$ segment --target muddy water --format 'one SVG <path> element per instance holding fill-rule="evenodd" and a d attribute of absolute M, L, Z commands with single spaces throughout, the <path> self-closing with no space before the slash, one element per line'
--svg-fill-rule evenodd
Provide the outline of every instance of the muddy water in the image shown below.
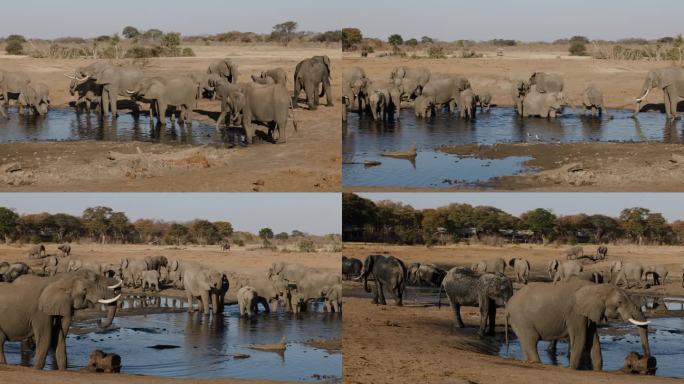
<path fill-rule="evenodd" d="M 87 140 L 114 141 L 135 141 L 154 142 L 170 144 L 192 144 L 199 145 L 217 143 L 225 143 L 234 144 L 240 135 L 237 130 L 231 129 L 217 133 L 213 124 L 202 122 L 194 121 L 192 125 L 172 124 L 167 116 L 167 127 L 157 126 L 152 122 L 147 114 L 141 114 L 137 119 L 128 113 L 120 113 L 118 119 L 108 119 L 101 121 L 97 113 L 76 113 L 74 109 L 68 108 L 59 108 L 51 109 L 46 117 L 32 116 L 21 116 L 16 113 L 16 109 L 10 108 L 8 112 L 11 119 L 0 118 L 0 142 L 27 141 L 64 141 Z"/>
<path fill-rule="evenodd" d="M 241 319 L 236 306 L 227 306 L 223 316 L 204 316 L 175 310 L 187 306 L 184 301 L 164 298 L 160 300 L 131 300 L 123 307 L 134 308 L 158 306 L 173 311 L 136 316 L 121 316 L 116 318 L 112 327 L 107 330 L 93 330 L 92 321 L 74 323 L 67 343 L 70 369 L 81 369 L 87 364 L 88 355 L 95 349 L 116 353 L 122 356 L 123 373 L 189 378 L 227 377 L 231 378 L 316 381 L 322 378 L 340 379 L 342 371 L 342 359 L 340 351 L 328 351 L 307 346 L 304 342 L 311 339 L 341 339 L 341 315 L 322 312 L 322 306 L 318 305 L 308 312 L 297 316 L 283 313 L 261 314 L 255 320 Z M 31 365 L 31 355 L 21 355 L 19 343 L 8 343 L 5 350 L 10 364 Z M 254 344 L 277 342 L 284 336 L 288 344 L 285 353 L 264 352 L 248 348 Z M 247 354 L 248 358 L 235 358 L 234 354 Z"/>

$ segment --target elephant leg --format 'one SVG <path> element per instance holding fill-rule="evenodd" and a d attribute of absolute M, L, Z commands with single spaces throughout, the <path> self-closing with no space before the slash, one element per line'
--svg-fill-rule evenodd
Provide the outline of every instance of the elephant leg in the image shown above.
<path fill-rule="evenodd" d="M 299 96 L 301 92 L 301 83 L 297 78 L 295 81 L 292 102 L 292 106 L 295 110 L 298 106 L 298 102 Z"/>
<path fill-rule="evenodd" d="M 455 318 L 455 325 L 454 323 L 455 328 L 464 328 L 465 326 L 460 313 L 461 304 L 455 302 L 452 306 Z"/>
<path fill-rule="evenodd" d="M 378 291 L 379 303 L 382 305 L 386 305 L 386 300 L 384 296 L 384 287 L 382 283 L 378 283 Z"/>
<path fill-rule="evenodd" d="M 395 292 L 395 302 L 397 306 L 403 306 L 403 292 L 402 288 L 398 285 L 397 286 L 394 292 Z"/>
<path fill-rule="evenodd" d="M 590 352 L 593 370 L 598 371 L 602 371 L 602 354 L 600 344 L 599 336 L 596 328 L 596 324 L 592 323 L 589 327 L 587 335 L 587 342 L 591 343 Z"/>
<path fill-rule="evenodd" d="M 56 325 L 57 339 L 57 343 L 55 351 L 55 359 L 59 370 L 67 370 L 67 363 L 66 336 L 71 322 L 68 318 L 63 318 L 61 322 Z"/>
<path fill-rule="evenodd" d="M 158 123 L 163 126 L 167 125 L 166 124 L 166 114 L 167 104 L 163 101 L 158 101 L 158 105 L 159 107 L 157 112 L 158 114 Z"/>
<path fill-rule="evenodd" d="M 109 105 L 110 107 L 109 95 L 107 91 L 103 90 L 102 92 L 101 101 L 100 106 L 101 104 L 101 116 L 106 118 L 109 114 Z"/>
<path fill-rule="evenodd" d="M 678 118 L 677 106 L 679 98 L 677 94 L 672 94 L 674 95 L 670 95 L 669 99 L 670 103 L 670 109 L 673 120 Z"/>
<path fill-rule="evenodd" d="M 671 108 L 671 97 L 668 87 L 663 90 L 664 99 L 664 103 L 666 111 L 666 117 L 671 120 L 674 116 L 673 112 Z"/>
<path fill-rule="evenodd" d="M 591 114 L 592 116 L 596 116 L 597 114 L 597 108 L 594 106 L 592 106 L 591 109 Z"/>
<path fill-rule="evenodd" d="M 587 326 L 585 322 L 581 322 L 583 323 L 573 327 L 569 327 L 569 355 L 570 367 L 573 369 L 579 369 L 582 356 L 584 350 L 587 337 Z"/>
<path fill-rule="evenodd" d="M 245 140 L 247 144 L 253 144 L 254 128 L 251 121 L 251 116 L 244 116 L 243 114 L 243 124 L 245 132 Z"/>
<path fill-rule="evenodd" d="M 217 315 L 220 313 L 219 310 L 219 295 L 217 294 L 211 294 L 211 298 L 212 308 L 214 314 Z"/>
<path fill-rule="evenodd" d="M 46 357 L 48 352 L 51 340 L 50 335 L 43 334 L 42 330 L 38 333 L 36 333 L 34 328 L 34 337 L 36 345 L 35 357 L 34 358 L 34 368 L 40 370 L 44 369 Z"/>
<path fill-rule="evenodd" d="M 201 293 L 202 307 L 202 311 L 204 316 L 209 316 L 210 310 L 209 306 L 210 304 L 210 299 L 208 290 Z"/>
<path fill-rule="evenodd" d="M 525 360 L 532 362 L 541 362 L 538 352 L 537 346 L 539 339 L 539 335 L 532 333 L 535 331 L 520 331 L 513 329 L 515 334 L 517 335 L 520 341 L 521 347 L 523 354 Z"/>
<path fill-rule="evenodd" d="M 118 116 L 118 108 L 117 106 L 118 92 L 111 91 L 109 94 L 110 107 L 112 115 L 112 117 L 116 119 Z"/>
<path fill-rule="evenodd" d="M 0 364 L 6 364 L 6 361 L 4 351 L 4 344 L 7 339 L 6 335 L 4 333 L 0 332 Z"/>
<path fill-rule="evenodd" d="M 333 96 L 332 89 L 332 88 L 329 80 L 327 80 L 323 82 L 323 89 L 325 93 L 326 97 L 326 106 L 330 107 L 334 106 L 333 99 L 332 94 Z"/>
<path fill-rule="evenodd" d="M 190 292 L 186 290 L 186 295 L 188 303 L 188 312 L 191 313 L 194 311 L 193 304 L 193 296 Z"/>

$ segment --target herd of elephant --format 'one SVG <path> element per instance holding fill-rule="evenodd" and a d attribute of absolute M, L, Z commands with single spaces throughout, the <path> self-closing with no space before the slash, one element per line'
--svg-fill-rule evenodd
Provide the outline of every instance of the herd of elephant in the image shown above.
<path fill-rule="evenodd" d="M 443 108 L 450 112 L 454 112 L 458 109 L 461 118 L 473 119 L 478 105 L 483 112 L 489 111 L 493 99 L 488 92 L 474 92 L 467 78 L 454 74 L 432 73 L 429 68 L 400 66 L 393 69 L 388 80 L 370 80 L 362 67 L 346 67 L 343 73 L 343 100 L 347 109 L 362 112 L 369 112 L 372 119 L 385 119 L 399 113 L 403 102 L 412 101 L 416 117 L 428 118 L 434 115 L 436 110 Z M 564 81 L 561 75 L 536 71 L 528 78 L 511 81 L 511 96 L 517 114 L 524 117 L 535 117 L 554 118 L 562 113 L 566 106 L 575 107 L 569 103 L 564 95 Z M 635 100 L 635 114 L 639 113 L 642 103 L 654 87 L 663 90 L 667 119 L 674 119 L 677 115 L 677 104 L 680 98 L 684 98 L 684 68 L 668 67 L 649 71 L 645 80 L 639 97 Z M 610 115 L 606 109 L 602 92 L 596 86 L 590 85 L 581 94 L 582 109 L 591 111 L 592 116 Z"/>
<path fill-rule="evenodd" d="M 190 112 L 196 109 L 198 100 L 203 97 L 221 100 L 221 113 L 216 123 L 217 131 L 225 123 L 243 127 L 245 131 L 245 143 L 251 143 L 255 132 L 255 123 L 268 127 L 268 135 L 272 140 L 284 142 L 287 122 L 291 117 L 295 130 L 297 126 L 293 111 L 298 105 L 300 93 L 304 91 L 309 109 L 316 109 L 320 98 L 326 96 L 327 106 L 332 106 L 331 71 L 330 59 L 326 56 L 313 56 L 298 63 L 294 72 L 294 93 L 290 96 L 287 86 L 287 75 L 285 70 L 279 67 L 252 74 L 251 81 L 238 83 L 238 64 L 228 58 L 212 62 L 205 73 L 196 73 L 168 78 L 145 76 L 142 70 L 135 66 L 120 66 L 101 61 L 76 69 L 74 73 L 64 75 L 72 80 L 69 87 L 71 95 L 76 97 L 76 109 L 84 108 L 89 112 L 95 103 L 102 118 L 118 115 L 117 100 L 122 97 L 131 101 L 134 117 L 139 115 L 141 102 L 149 105 L 150 123 L 156 118 L 159 125 L 165 125 L 167 109 L 172 108 L 170 121 L 175 122 L 175 113 L 179 112 L 179 122 L 191 125 Z M 16 99 L 20 115 L 24 109 L 43 115 L 47 113 L 49 105 L 49 89 L 45 84 L 32 81 L 24 72 L 0 70 L 0 87 L 3 103 L 0 114 L 7 118 L 5 108 L 11 99 Z M 228 113 L 232 118 L 226 123 Z M 278 137 L 272 136 L 277 131 Z"/>
<path fill-rule="evenodd" d="M 178 260 L 169 261 L 165 256 L 148 256 L 143 259 L 122 259 L 118 265 L 102 263 L 71 257 L 71 245 L 63 244 L 58 247 L 59 253 L 50 255 L 42 244 L 31 248 L 28 253 L 29 259 L 41 259 L 40 263 L 32 267 L 22 262 L 11 263 L 0 262 L 0 355 L 0 364 L 5 364 L 4 341 L 34 341 L 36 346 L 35 368 L 44 368 L 46 352 L 54 347 L 58 369 L 66 369 L 66 340 L 75 310 L 107 305 L 108 309 L 107 319 L 99 323 L 104 329 L 112 324 L 117 308 L 123 305 L 122 288 L 140 288 L 158 291 L 162 288 L 173 288 L 185 290 L 189 312 L 195 312 L 193 301 L 198 298 L 198 311 L 204 316 L 219 315 L 224 312 L 225 297 L 232 283 L 237 290 L 236 297 L 241 317 L 251 318 L 258 314 L 260 303 L 264 312 L 276 311 L 280 305 L 289 312 L 296 314 L 307 310 L 309 303 L 323 300 L 326 311 L 340 313 L 342 304 L 341 275 L 322 271 L 299 264 L 280 262 L 273 263 L 264 276 L 240 276 L 227 273 L 197 262 Z"/>
<path fill-rule="evenodd" d="M 405 291 L 408 286 L 440 287 L 438 304 L 441 308 L 441 292 L 445 292 L 453 312 L 455 329 L 465 327 L 460 312 L 461 306 L 478 306 L 480 312 L 479 335 L 495 335 L 496 307 L 505 307 L 505 328 L 507 340 L 509 326 L 518 337 L 525 360 L 540 362 L 537 345 L 540 340 L 551 341 L 554 348 L 558 340 L 568 339 L 570 368 L 578 369 L 585 346 L 589 346 L 592 368 L 602 370 L 602 360 L 597 325 L 607 320 L 621 320 L 637 326 L 645 356 L 650 356 L 647 325 L 649 324 L 640 308 L 619 285 L 624 282 L 625 288 L 630 288 L 630 280 L 642 284 L 650 274 L 655 284 L 664 284 L 668 274 L 667 267 L 660 265 L 642 266 L 639 262 L 612 261 L 606 278 L 599 272 L 585 271 L 578 259 L 587 258 L 595 262 L 607 258 L 607 247 L 599 246 L 595 256 L 585 256 L 580 247 L 573 247 L 566 252 L 566 261 L 553 260 L 548 264 L 549 282 L 529 282 L 530 263 L 522 258 L 513 258 L 507 262 L 500 258 L 480 261 L 469 267 L 455 267 L 447 271 L 431 264 L 414 263 L 408 266 L 397 257 L 376 254 L 367 256 L 364 261 L 344 256 L 342 261 L 343 277 L 350 280 L 363 280 L 364 291 L 373 294 L 372 303 L 385 305 L 385 290 L 391 293 L 397 306 L 402 306 Z M 505 274 L 507 267 L 511 268 L 520 289 L 514 290 L 512 280 Z M 375 285 L 371 291 L 368 282 L 370 277 Z M 684 264 L 682 270 L 682 285 L 684 288 Z"/>

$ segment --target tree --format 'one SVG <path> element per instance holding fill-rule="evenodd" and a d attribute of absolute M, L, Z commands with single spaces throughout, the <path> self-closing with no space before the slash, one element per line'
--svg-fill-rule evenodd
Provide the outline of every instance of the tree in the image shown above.
<path fill-rule="evenodd" d="M 522 225 L 528 229 L 534 232 L 534 236 L 541 240 L 543 243 L 547 243 L 550 236 L 556 230 L 556 216 L 548 210 L 542 208 L 538 208 L 533 210 L 525 212 L 521 216 Z"/>
<path fill-rule="evenodd" d="M 57 241 L 61 242 L 67 240 L 67 239 L 78 238 L 81 234 L 83 230 L 83 226 L 79 218 L 67 214 L 59 213 L 52 216 L 52 220 L 54 224 L 55 228 L 55 233 L 57 237 Z"/>
<path fill-rule="evenodd" d="M 217 231 L 217 235 L 221 238 L 227 238 L 232 236 L 234 231 L 234 230 L 231 223 L 226 221 L 217 221 L 213 223 L 213 224 Z"/>
<path fill-rule="evenodd" d="M 5 39 L 6 42 L 16 41 L 20 43 L 25 43 L 27 42 L 26 38 L 22 35 L 14 34 L 10 34 L 12 35 L 8 35 Z"/>
<path fill-rule="evenodd" d="M 646 221 L 650 213 L 649 209 L 638 207 L 624 209 L 620 214 L 619 218 L 621 225 L 625 232 L 632 240 L 637 242 L 639 245 L 643 244 L 644 238 L 647 231 L 647 225 Z"/>
<path fill-rule="evenodd" d="M 202 245 L 206 245 L 214 242 L 218 236 L 218 232 L 215 226 L 210 222 L 206 220 L 202 220 L 198 219 L 198 220 L 193 221 L 190 227 L 191 232 L 197 243 Z"/>
<path fill-rule="evenodd" d="M 414 47 L 418 45 L 418 40 L 414 38 L 412 38 L 405 41 L 405 45 L 409 46 Z"/>
<path fill-rule="evenodd" d="M 272 239 L 274 236 L 272 229 L 268 228 L 262 228 L 259 232 L 259 237 L 263 239 L 264 240 Z"/>
<path fill-rule="evenodd" d="M 107 235 L 109 231 L 109 223 L 113 210 L 108 207 L 99 206 L 88 208 L 83 212 L 82 218 L 84 227 L 87 229 L 91 237 L 98 238 L 103 245 L 106 241 Z"/>
<path fill-rule="evenodd" d="M 161 42 L 162 46 L 169 48 L 174 48 L 180 45 L 181 43 L 181 37 L 180 33 L 174 32 L 170 32 L 165 34 L 161 37 Z"/>
<path fill-rule="evenodd" d="M 682 49 L 684 45 L 684 39 L 681 34 L 679 34 L 674 38 L 672 39 L 672 43 L 675 48 L 678 52 L 679 60 L 681 63 L 682 59 Z"/>
<path fill-rule="evenodd" d="M 139 219 L 132 224 L 139 237 L 142 242 L 148 243 L 153 242 L 159 240 L 163 236 L 163 232 L 160 225 L 153 220 L 149 219 Z"/>
<path fill-rule="evenodd" d="M 132 228 L 132 226 L 128 218 L 124 212 L 113 212 L 110 217 L 109 222 L 110 231 L 115 239 L 120 239 L 122 243 L 126 243 L 127 238 Z"/>
<path fill-rule="evenodd" d="M 16 40 L 11 40 L 13 41 L 7 41 L 5 48 L 6 53 L 10 55 L 21 55 L 24 53 L 23 49 L 23 44 L 20 42 Z"/>
<path fill-rule="evenodd" d="M 132 26 L 127 26 L 122 30 L 122 35 L 127 39 L 132 39 L 137 37 L 140 35 L 140 31 L 136 28 Z"/>
<path fill-rule="evenodd" d="M 9 243 L 12 235 L 15 233 L 19 218 L 18 214 L 13 211 L 9 209 L 4 207 L 0 207 L 0 234 L 4 237 L 5 243 Z"/>
<path fill-rule="evenodd" d="M 401 35 L 397 34 L 393 34 L 388 37 L 388 43 L 393 46 L 396 47 L 403 44 L 403 39 Z"/>
<path fill-rule="evenodd" d="M 275 238 L 276 239 L 282 241 L 286 241 L 289 237 L 287 233 L 286 232 L 283 232 L 279 233 L 274 236 Z"/>
<path fill-rule="evenodd" d="M 434 42 L 435 41 L 431 38 L 427 36 L 423 36 L 420 41 L 421 41 L 422 44 L 430 44 Z"/>
<path fill-rule="evenodd" d="M 587 55 L 587 51 L 586 44 L 583 42 L 578 40 L 570 43 L 569 52 L 571 56 L 585 56 Z"/>
<path fill-rule="evenodd" d="M 305 235 L 306 234 L 301 231 L 297 230 L 292 230 L 291 235 L 289 236 L 294 237 L 304 237 Z"/>
<path fill-rule="evenodd" d="M 291 35 L 296 31 L 298 26 L 297 22 L 291 21 L 287 21 L 273 26 L 273 31 L 272 35 L 279 38 L 283 43 L 286 47 L 288 45 L 291 39 Z"/>
<path fill-rule="evenodd" d="M 183 241 L 188 234 L 189 231 L 187 227 L 181 224 L 177 223 L 173 223 L 169 229 L 167 233 L 167 238 L 177 245 L 181 245 Z"/>
<path fill-rule="evenodd" d="M 163 31 L 162 31 L 158 29 L 150 29 L 146 31 L 145 31 L 142 36 L 146 39 L 155 41 L 159 39 L 164 35 Z"/>
<path fill-rule="evenodd" d="M 361 43 L 363 38 L 361 30 L 357 28 L 352 28 L 348 27 L 342 29 L 342 47 L 343 51 L 347 51 L 352 50 L 355 45 Z"/>
<path fill-rule="evenodd" d="M 579 42 L 585 44 L 589 44 L 590 42 L 590 41 L 587 37 L 583 36 L 575 35 L 577 36 L 574 36 L 569 39 L 569 43 Z"/>

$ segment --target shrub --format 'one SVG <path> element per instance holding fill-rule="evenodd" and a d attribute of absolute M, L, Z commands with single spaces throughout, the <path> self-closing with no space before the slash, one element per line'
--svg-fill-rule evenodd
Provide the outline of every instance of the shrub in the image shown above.
<path fill-rule="evenodd" d="M 235 244 L 240 247 L 244 247 L 245 244 L 243 240 L 241 239 L 237 239 L 239 240 L 234 241 Z"/>
<path fill-rule="evenodd" d="M 414 38 L 412 38 L 405 41 L 405 45 L 409 46 L 414 47 L 418 45 L 418 40 Z"/>
<path fill-rule="evenodd" d="M 514 46 L 518 43 L 514 40 L 506 39 L 494 39 L 490 42 L 494 45 L 497 46 Z"/>
<path fill-rule="evenodd" d="M 391 45 L 395 46 L 402 45 L 403 43 L 403 39 L 401 35 L 397 34 L 393 34 L 388 37 L 388 43 Z"/>
<path fill-rule="evenodd" d="M 434 45 L 429 47 L 427 53 L 428 53 L 428 57 L 434 59 L 442 59 L 446 58 L 445 52 L 443 47 Z"/>
<path fill-rule="evenodd" d="M 586 46 L 584 42 L 579 40 L 574 40 L 571 44 L 569 48 L 569 52 L 571 56 L 586 56 L 587 54 L 587 50 Z"/>
<path fill-rule="evenodd" d="M 306 240 L 301 240 L 298 244 L 299 251 L 302 252 L 315 252 L 316 248 L 314 243 L 312 240 L 304 239 Z"/>
<path fill-rule="evenodd" d="M 8 41 L 6 45 L 5 50 L 9 55 L 22 55 L 23 53 L 23 46 L 21 42 L 17 40 L 10 40 L 12 41 Z"/>
<path fill-rule="evenodd" d="M 182 56 L 185 57 L 192 57 L 196 56 L 192 48 L 188 47 L 182 49 Z"/>
<path fill-rule="evenodd" d="M 479 54 L 477 53 L 473 50 L 464 48 L 461 52 L 461 57 L 464 58 L 478 58 L 482 57 L 482 54 Z"/>

